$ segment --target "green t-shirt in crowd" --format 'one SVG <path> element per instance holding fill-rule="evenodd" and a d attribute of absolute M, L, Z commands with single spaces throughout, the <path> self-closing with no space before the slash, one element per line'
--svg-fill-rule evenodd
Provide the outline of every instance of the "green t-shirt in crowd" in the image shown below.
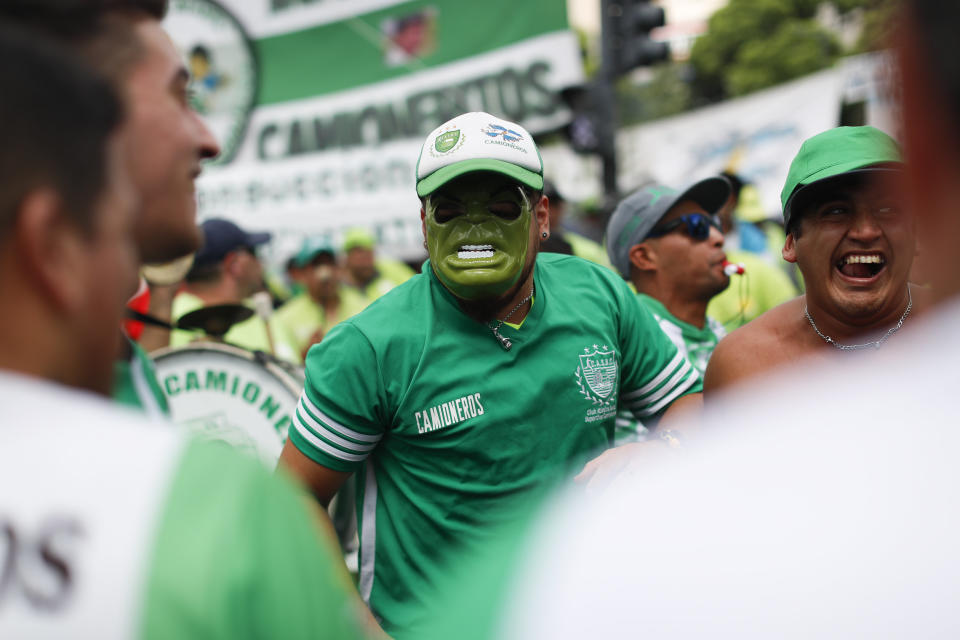
<path fill-rule="evenodd" d="M 360 533 L 360 591 L 388 633 L 399 638 L 416 637 L 416 628 L 424 623 L 436 588 L 456 555 L 482 541 L 493 527 L 523 514 L 528 496 L 573 473 L 611 443 L 618 402 L 641 416 L 658 416 L 676 397 L 701 390 L 701 377 L 635 299 L 626 284 L 610 270 L 571 256 L 541 253 L 535 266 L 536 301 L 519 329 L 504 325 L 499 330 L 513 345 L 505 351 L 488 326 L 471 319 L 436 278 L 428 262 L 420 274 L 376 301 L 360 314 L 337 325 L 322 342 L 310 349 L 306 364 L 306 384 L 289 436 L 298 449 L 317 463 L 334 470 L 358 472 L 358 513 Z"/>
<path fill-rule="evenodd" d="M 727 334 L 724 327 L 713 318 L 707 317 L 703 329 L 680 320 L 673 316 L 660 301 L 645 294 L 637 294 L 637 300 L 652 314 L 662 330 L 702 376 L 705 372 L 708 361 L 719 340 Z M 621 411 L 617 418 L 616 427 L 616 442 L 620 444 L 646 438 L 647 428 L 628 411 Z"/>
<path fill-rule="evenodd" d="M 349 583 L 308 512 L 304 496 L 287 482 L 220 444 L 191 442 L 181 432 L 149 423 L 94 396 L 14 374 L 0 373 L 0 481 L 3 495 L 4 553 L 0 556 L 2 605 L 0 638 L 78 638 L 215 639 L 258 638 L 349 639 L 362 637 L 362 612 L 358 602 L 348 597 Z M 42 406 L 56 406 L 57 412 L 37 411 Z"/>
<path fill-rule="evenodd" d="M 121 359 L 114 362 L 114 380 L 111 395 L 116 403 L 142 411 L 152 418 L 169 417 L 170 411 L 167 399 L 156 377 L 156 372 L 151 358 L 137 343 L 124 336 L 131 351 L 129 359 Z"/>
<path fill-rule="evenodd" d="M 651 312 L 663 331 L 688 359 L 701 375 L 705 372 L 708 361 L 717 344 L 726 334 L 723 325 L 711 317 L 707 316 L 704 327 L 700 328 L 680 320 L 673 316 L 660 301 L 645 294 L 637 294 L 637 299 Z"/>

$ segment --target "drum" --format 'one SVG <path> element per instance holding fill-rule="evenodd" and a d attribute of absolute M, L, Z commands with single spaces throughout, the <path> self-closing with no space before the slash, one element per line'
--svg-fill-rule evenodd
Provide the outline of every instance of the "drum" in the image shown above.
<path fill-rule="evenodd" d="M 302 372 L 291 366 L 283 366 L 270 358 L 226 344 L 195 342 L 186 347 L 161 349 L 151 354 L 155 363 L 157 378 L 167 397 L 173 420 L 205 439 L 222 441 L 239 450 L 259 458 L 269 469 L 275 467 L 296 409 L 303 384 Z"/>

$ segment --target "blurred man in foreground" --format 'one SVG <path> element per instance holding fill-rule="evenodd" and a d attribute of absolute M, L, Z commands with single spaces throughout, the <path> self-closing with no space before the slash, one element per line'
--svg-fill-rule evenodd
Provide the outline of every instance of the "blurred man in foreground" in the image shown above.
<path fill-rule="evenodd" d="M 535 527 L 502 535 L 497 546 L 464 570 L 448 602 L 440 602 L 437 629 L 424 637 L 558 639 L 591 637 L 736 638 L 803 637 L 955 637 L 960 631 L 956 602 L 960 592 L 960 508 L 955 495 L 960 479 L 960 431 L 957 427 L 953 363 L 960 355 L 956 333 L 960 315 L 960 254 L 954 249 L 960 230 L 960 72 L 954 63 L 960 55 L 960 5 L 932 0 L 910 0 L 906 8 L 899 54 L 905 136 L 907 199 L 936 270 L 932 289 L 939 306 L 869 358 L 833 360 L 775 374 L 746 394 L 736 392 L 710 408 L 709 427 L 717 428 L 715 438 L 690 447 L 684 456 L 651 460 L 599 499 L 568 498 L 550 508 Z"/>
<path fill-rule="evenodd" d="M 166 262 L 197 250 L 203 240 L 195 221 L 196 207 L 194 181 L 201 171 L 201 160 L 215 156 L 220 151 L 213 136 L 189 104 L 187 96 L 188 73 L 174 45 L 160 24 L 167 11 L 167 0 L 120 0 L 113 2 L 59 2 L 28 0 L 9 0 L 0 5 L 0 16 L 9 24 L 31 29 L 59 43 L 109 81 L 122 99 L 127 116 L 123 126 L 125 161 L 142 204 L 134 229 L 142 262 Z M 133 341 L 124 341 L 123 355 L 117 360 L 114 396 L 121 403 L 137 406 L 153 416 L 167 412 L 166 402 L 147 356 Z M 169 320 L 173 288 L 158 288 L 152 292 L 149 313 L 163 320 Z"/>
<path fill-rule="evenodd" d="M 805 295 L 773 309 L 724 339 L 716 348 L 704 381 L 708 393 L 810 355 L 826 358 L 834 351 L 850 352 L 881 348 L 904 324 L 923 300 L 922 291 L 915 295 L 907 279 L 918 247 L 914 221 L 897 189 L 903 166 L 897 144 L 888 135 L 871 127 L 837 127 L 806 140 L 793 162 L 782 195 L 787 235 L 783 251 L 784 259 L 798 264 L 807 287 Z"/>
<path fill-rule="evenodd" d="M 57 49 L 5 28 L 0 30 L 0 139 L 0 365 L 0 601 L 0 638 L 185 638 L 240 637 L 359 638 L 361 608 L 347 599 L 346 578 L 324 546 L 299 494 L 282 479 L 266 475 L 258 465 L 217 446 L 190 444 L 174 431 L 146 423 L 89 392 L 108 393 L 118 349 L 117 330 L 135 275 L 137 258 L 133 232 L 139 202 L 124 161 L 120 103 L 106 83 Z"/>

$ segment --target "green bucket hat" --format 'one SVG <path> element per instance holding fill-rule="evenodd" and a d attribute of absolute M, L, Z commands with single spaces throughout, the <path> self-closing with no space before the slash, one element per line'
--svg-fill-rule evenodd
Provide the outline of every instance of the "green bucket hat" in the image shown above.
<path fill-rule="evenodd" d="M 335 258 L 335 252 L 332 246 L 323 238 L 318 238 L 308 237 L 303 242 L 300 249 L 294 258 L 294 262 L 296 266 L 302 268 L 306 266 L 318 255 L 322 253 Z"/>
<path fill-rule="evenodd" d="M 812 195 L 831 183 L 868 174 L 902 170 L 902 158 L 898 144 L 887 134 L 871 126 L 838 127 L 813 136 L 805 141 L 791 164 L 781 198 L 783 209 L 784 224 L 789 233 L 792 218 L 801 211 Z"/>

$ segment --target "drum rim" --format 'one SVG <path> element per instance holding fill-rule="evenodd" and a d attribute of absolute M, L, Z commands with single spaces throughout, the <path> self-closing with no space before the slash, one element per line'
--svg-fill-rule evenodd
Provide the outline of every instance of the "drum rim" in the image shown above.
<path fill-rule="evenodd" d="M 302 391 L 302 384 L 298 384 L 294 376 L 273 362 L 258 360 L 254 352 L 234 345 L 216 342 L 202 341 L 196 341 L 180 347 L 162 347 L 149 353 L 150 358 L 155 362 L 168 356 L 179 355 L 192 351 L 200 353 L 218 351 L 228 355 L 236 356 L 258 365 L 262 365 L 269 371 L 291 392 L 293 396 L 299 398 Z"/>

